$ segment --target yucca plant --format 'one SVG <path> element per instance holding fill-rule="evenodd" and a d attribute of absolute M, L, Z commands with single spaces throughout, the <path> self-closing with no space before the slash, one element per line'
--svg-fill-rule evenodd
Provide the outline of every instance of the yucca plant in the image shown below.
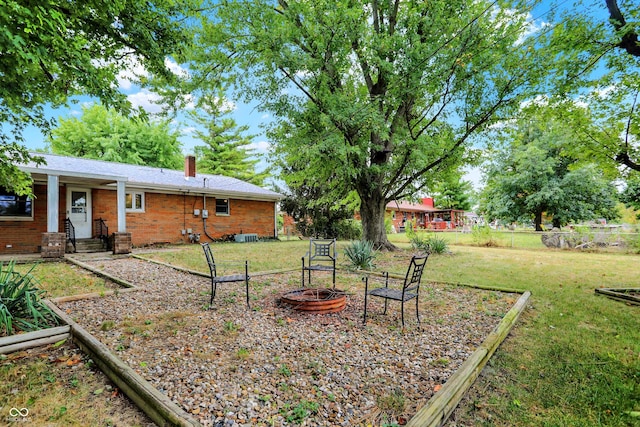
<path fill-rule="evenodd" d="M 428 240 L 428 252 L 435 254 L 443 254 L 449 252 L 448 244 L 447 240 L 442 237 L 433 235 Z"/>
<path fill-rule="evenodd" d="M 415 233 L 410 237 L 410 241 L 413 248 L 425 252 L 439 254 L 448 253 L 448 244 L 445 238 L 438 236 L 430 234 L 419 233 Z"/>
<path fill-rule="evenodd" d="M 12 261 L 6 265 L 0 263 L 0 326 L 6 335 L 11 335 L 18 330 L 25 331 L 31 331 L 48 327 L 54 324 L 58 324 L 58 320 L 53 312 L 41 299 L 46 292 L 38 288 L 38 281 L 31 275 L 32 267 L 25 275 L 15 271 L 15 262 Z"/>
<path fill-rule="evenodd" d="M 346 256 L 349 260 L 351 264 L 350 267 L 356 269 L 370 270 L 375 267 L 374 262 L 377 255 L 372 242 L 364 240 L 357 241 L 352 241 L 344 250 Z"/>
<path fill-rule="evenodd" d="M 430 239 L 428 235 L 424 233 L 417 233 L 407 233 L 411 244 L 412 248 L 426 252 L 430 252 L 430 245 L 429 243 Z"/>

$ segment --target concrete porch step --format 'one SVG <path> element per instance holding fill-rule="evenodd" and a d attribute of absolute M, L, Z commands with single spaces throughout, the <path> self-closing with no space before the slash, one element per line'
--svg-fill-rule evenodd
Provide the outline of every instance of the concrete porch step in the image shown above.
<path fill-rule="evenodd" d="M 100 239 L 77 239 L 76 242 L 76 253 L 87 253 L 108 252 Z"/>

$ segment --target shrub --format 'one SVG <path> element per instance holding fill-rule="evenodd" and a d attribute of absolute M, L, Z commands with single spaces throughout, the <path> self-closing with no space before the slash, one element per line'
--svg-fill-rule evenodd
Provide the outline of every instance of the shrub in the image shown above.
<path fill-rule="evenodd" d="M 429 248 L 428 252 L 435 254 L 443 254 L 449 252 L 448 243 L 443 237 L 433 235 L 429 239 Z"/>
<path fill-rule="evenodd" d="M 491 228 L 488 226 L 477 226 L 473 228 L 472 235 L 472 239 L 475 245 L 480 246 L 493 247 L 498 246 L 498 243 Z"/>
<path fill-rule="evenodd" d="M 425 252 L 439 254 L 448 253 L 448 244 L 446 240 L 442 237 L 434 235 L 422 233 L 414 233 L 416 232 L 410 234 L 409 238 L 413 248 Z"/>
<path fill-rule="evenodd" d="M 11 261 L 6 267 L 0 263 L 0 326 L 7 335 L 12 335 L 16 330 L 31 331 L 47 327 L 58 323 L 58 319 L 53 312 L 41 299 L 46 292 L 38 288 L 38 281 L 30 274 L 34 267 L 24 275 L 14 271 L 15 262 Z"/>
<path fill-rule="evenodd" d="M 625 243 L 632 251 L 636 253 L 640 253 L 640 233 L 632 233 L 626 236 L 625 236 L 623 240 Z"/>
<path fill-rule="evenodd" d="M 358 241 L 352 241 L 344 250 L 346 256 L 349 260 L 353 269 L 359 269 L 370 270 L 374 268 L 374 259 L 376 258 L 377 254 L 373 247 L 373 243 L 365 240 L 360 240 Z"/>
<path fill-rule="evenodd" d="M 427 252 L 429 251 L 429 237 L 424 233 L 407 232 L 407 236 L 411 244 L 412 248 L 420 250 Z"/>
<path fill-rule="evenodd" d="M 351 240 L 360 239 L 362 235 L 362 227 L 361 222 L 353 219 L 345 219 L 347 220 L 338 221 L 335 225 L 335 234 L 337 239 L 344 240 Z"/>
<path fill-rule="evenodd" d="M 392 232 L 393 221 L 391 217 L 387 216 L 386 216 L 384 221 L 385 231 L 388 234 Z"/>

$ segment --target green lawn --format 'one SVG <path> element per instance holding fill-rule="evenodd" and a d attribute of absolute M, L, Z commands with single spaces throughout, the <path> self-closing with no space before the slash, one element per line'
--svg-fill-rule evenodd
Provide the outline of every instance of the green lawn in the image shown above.
<path fill-rule="evenodd" d="M 74 265 L 62 262 L 55 262 L 51 263 L 39 263 L 33 269 L 33 264 L 17 264 L 14 270 L 23 273 L 30 271 L 33 276 L 39 281 L 40 287 L 47 292 L 46 297 L 51 298 L 89 293 L 100 293 L 114 288 L 107 286 L 105 279 L 100 278 L 89 272 Z"/>

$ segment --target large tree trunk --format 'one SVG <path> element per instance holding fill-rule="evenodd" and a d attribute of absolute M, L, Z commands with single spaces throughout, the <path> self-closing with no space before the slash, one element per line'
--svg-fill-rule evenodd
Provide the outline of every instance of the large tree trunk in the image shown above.
<path fill-rule="evenodd" d="M 386 205 L 384 196 L 378 191 L 370 188 L 366 195 L 359 191 L 361 200 L 360 213 L 362 221 L 363 233 L 363 239 L 372 242 L 376 249 L 389 250 L 395 250 L 398 248 L 390 243 L 387 238 L 384 221 L 385 217 Z"/>
<path fill-rule="evenodd" d="M 536 231 L 543 231 L 542 226 L 542 211 L 538 211 L 540 212 L 535 212 L 535 216 L 534 220 L 535 228 Z"/>

